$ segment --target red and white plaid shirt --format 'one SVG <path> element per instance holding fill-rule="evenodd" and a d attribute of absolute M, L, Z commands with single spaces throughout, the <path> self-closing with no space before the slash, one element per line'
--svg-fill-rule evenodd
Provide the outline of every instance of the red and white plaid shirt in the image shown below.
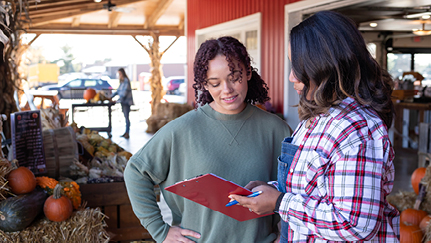
<path fill-rule="evenodd" d="M 331 108 L 328 115 L 322 115 L 312 121 L 309 128 L 305 128 L 305 121 L 301 122 L 295 131 L 293 143 L 299 147 L 287 176 L 287 191 L 280 205 L 279 213 L 282 219 L 288 222 L 288 229 L 289 242 L 323 242 L 346 241 L 389 242 L 399 242 L 399 212 L 387 202 L 386 197 L 392 190 L 395 172 L 393 162 L 394 152 L 387 133 L 387 128 L 374 110 L 362 106 L 350 97 L 342 102 L 338 108 Z"/>

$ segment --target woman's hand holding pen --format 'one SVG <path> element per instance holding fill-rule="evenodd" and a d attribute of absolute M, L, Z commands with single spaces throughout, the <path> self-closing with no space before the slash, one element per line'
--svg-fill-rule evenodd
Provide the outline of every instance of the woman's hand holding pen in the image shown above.
<path fill-rule="evenodd" d="M 181 228 L 176 226 L 171 226 L 168 232 L 168 234 L 163 242 L 164 243 L 184 242 L 185 243 L 193 243 L 195 242 L 183 236 L 188 236 L 193 237 L 198 239 L 200 238 L 200 234 L 191 230 Z"/>
<path fill-rule="evenodd" d="M 230 198 L 238 201 L 240 205 L 248 208 L 254 212 L 259 215 L 273 213 L 276 203 L 278 196 L 282 193 L 270 185 L 260 185 L 253 188 L 253 191 L 262 191 L 261 195 L 254 197 L 250 197 L 231 194 L 229 197 Z"/>

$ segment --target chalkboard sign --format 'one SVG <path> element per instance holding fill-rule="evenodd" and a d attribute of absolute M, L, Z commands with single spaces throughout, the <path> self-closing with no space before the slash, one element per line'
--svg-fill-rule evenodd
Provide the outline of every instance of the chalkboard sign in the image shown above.
<path fill-rule="evenodd" d="M 41 174 L 46 173 L 46 167 L 43 144 L 42 130 L 42 126 L 40 112 L 39 110 L 34 110 L 32 111 L 16 112 L 11 114 L 12 141 L 13 153 L 13 157 L 18 160 L 19 166 L 24 166 L 30 169 L 35 174 Z"/>

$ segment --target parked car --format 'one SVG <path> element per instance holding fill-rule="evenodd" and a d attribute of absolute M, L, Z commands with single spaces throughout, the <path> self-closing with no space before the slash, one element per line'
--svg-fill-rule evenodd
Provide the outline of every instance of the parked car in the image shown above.
<path fill-rule="evenodd" d="M 97 91 L 102 90 L 106 93 L 105 94 L 111 96 L 113 87 L 107 81 L 100 79 L 95 79 L 79 78 L 70 81 L 61 86 L 57 85 L 47 85 L 41 88 L 41 90 L 58 90 L 58 97 L 61 99 L 83 99 L 83 95 L 84 91 L 88 88 L 92 88 Z"/>
<path fill-rule="evenodd" d="M 168 94 L 174 94 L 178 95 L 179 93 L 179 88 L 180 84 L 185 82 L 185 77 L 183 76 L 174 76 L 167 78 L 166 87 L 165 87 L 167 95 Z"/>
<path fill-rule="evenodd" d="M 183 95 L 183 97 L 186 93 L 187 88 L 187 84 L 185 83 L 181 83 L 179 86 L 178 90 L 180 95 Z"/>

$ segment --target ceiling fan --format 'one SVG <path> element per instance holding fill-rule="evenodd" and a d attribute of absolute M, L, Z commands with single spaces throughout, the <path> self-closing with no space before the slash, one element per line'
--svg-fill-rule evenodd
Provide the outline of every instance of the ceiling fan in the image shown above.
<path fill-rule="evenodd" d="M 128 13 L 136 9 L 132 8 L 133 7 L 117 7 L 116 4 L 112 3 L 111 0 L 107 0 L 109 1 L 105 4 L 103 4 L 103 9 L 105 9 L 111 12 L 112 11 Z"/>

